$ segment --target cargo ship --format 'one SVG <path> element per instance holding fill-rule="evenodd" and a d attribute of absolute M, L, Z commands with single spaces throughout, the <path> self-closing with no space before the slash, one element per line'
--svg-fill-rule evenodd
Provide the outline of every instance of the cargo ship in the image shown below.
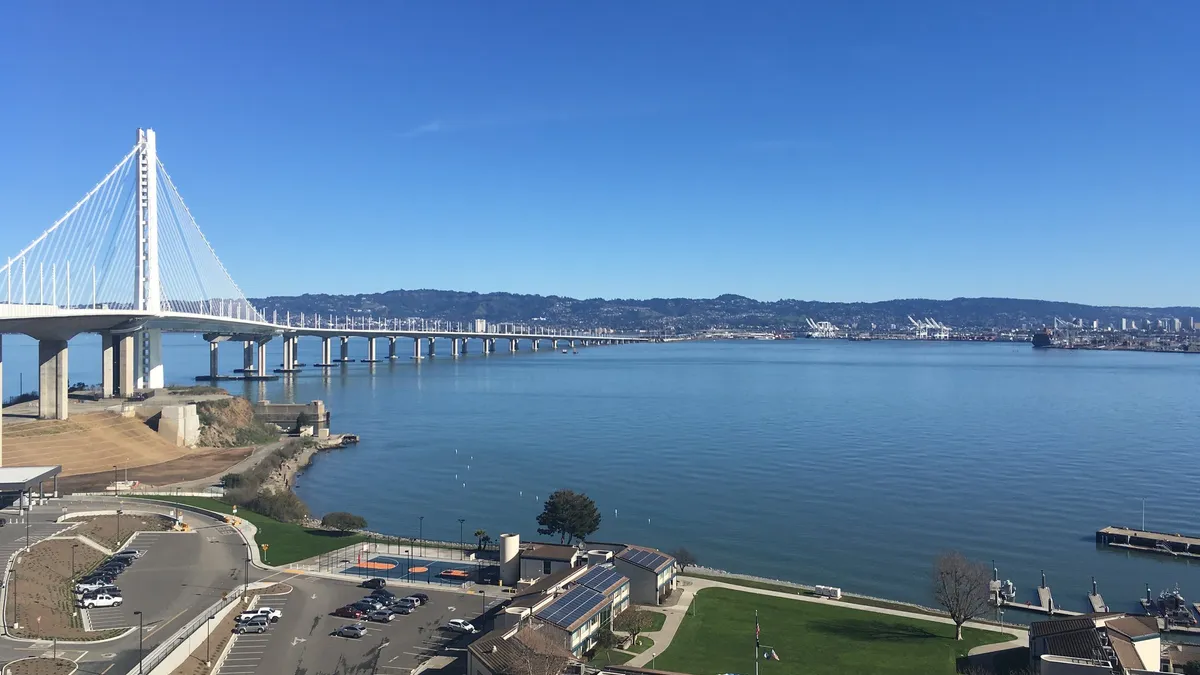
<path fill-rule="evenodd" d="M 1032 339 L 1032 344 L 1033 348 L 1048 348 L 1052 346 L 1053 347 L 1049 330 L 1043 330 L 1033 334 Z"/>

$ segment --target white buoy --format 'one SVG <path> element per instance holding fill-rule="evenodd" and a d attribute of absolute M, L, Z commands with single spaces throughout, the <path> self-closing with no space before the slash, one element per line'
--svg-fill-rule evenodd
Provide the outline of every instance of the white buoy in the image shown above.
<path fill-rule="evenodd" d="M 618 509 L 614 509 L 614 517 L 617 517 L 618 515 Z"/>
<path fill-rule="evenodd" d="M 649 525 L 651 521 L 651 519 L 650 518 L 647 519 L 648 523 Z"/>
<path fill-rule="evenodd" d="M 523 491 L 519 491 L 519 496 L 523 496 Z"/>
<path fill-rule="evenodd" d="M 462 485 L 465 489 L 466 485 L 466 483 L 464 483 L 466 482 L 462 483 Z"/>
<path fill-rule="evenodd" d="M 470 469 L 470 465 L 468 463 L 467 468 L 468 471 Z"/>
<path fill-rule="evenodd" d="M 456 455 L 458 454 L 458 450 L 456 447 L 455 451 Z"/>
<path fill-rule="evenodd" d="M 458 477 L 458 474 L 455 474 L 455 478 L 457 481 Z"/>

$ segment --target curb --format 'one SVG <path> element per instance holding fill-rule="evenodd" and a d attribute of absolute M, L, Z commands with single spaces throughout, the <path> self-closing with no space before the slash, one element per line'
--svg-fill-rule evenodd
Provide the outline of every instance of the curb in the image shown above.
<path fill-rule="evenodd" d="M 24 658 L 15 659 L 4 664 L 3 668 L 4 672 L 9 672 L 8 669 L 12 665 L 21 661 L 36 660 L 41 660 L 45 657 L 22 657 Z M 79 670 L 78 662 L 71 661 L 74 665 L 74 668 L 66 675 L 71 675 Z M 70 661 L 69 659 L 61 658 L 57 660 Z M 53 659 L 44 659 L 47 660 L 55 660 Z"/>
<path fill-rule="evenodd" d="M 238 634 L 234 633 L 224 647 L 208 672 L 215 673 L 219 672 L 230 651 L 237 640 Z M 243 611 L 247 611 L 252 609 L 257 605 L 259 596 L 255 595 Z"/>

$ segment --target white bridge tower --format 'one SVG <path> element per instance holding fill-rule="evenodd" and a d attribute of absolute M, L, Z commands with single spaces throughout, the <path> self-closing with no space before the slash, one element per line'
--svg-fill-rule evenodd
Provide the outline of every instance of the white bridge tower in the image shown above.
<path fill-rule="evenodd" d="M 135 295 L 136 309 L 156 314 L 162 311 L 158 235 L 158 164 L 155 132 L 151 129 L 138 129 L 137 184 L 136 288 Z M 162 338 L 160 329 L 143 329 L 137 334 L 136 388 L 160 388 L 165 385 L 162 358 Z"/>

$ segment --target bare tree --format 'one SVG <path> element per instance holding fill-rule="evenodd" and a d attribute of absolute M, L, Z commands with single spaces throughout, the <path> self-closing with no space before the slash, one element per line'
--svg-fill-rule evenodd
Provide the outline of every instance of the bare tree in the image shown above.
<path fill-rule="evenodd" d="M 653 615 L 648 611 L 640 610 L 630 607 L 614 618 L 614 629 L 628 633 L 631 636 L 632 644 L 636 645 L 638 635 L 642 632 L 649 630 L 653 626 L 654 620 Z"/>
<path fill-rule="evenodd" d="M 504 675 L 559 675 L 574 656 L 562 642 L 550 635 L 548 630 L 528 626 L 521 629 L 511 639 L 517 651 L 508 668 L 504 668 Z"/>
<path fill-rule="evenodd" d="M 935 562 L 932 577 L 934 596 L 937 602 L 948 612 L 956 627 L 956 640 L 962 640 L 962 627 L 964 623 L 985 613 L 988 607 L 988 584 L 990 580 L 990 572 L 987 566 L 982 563 L 971 561 L 955 550 L 940 555 Z"/>

